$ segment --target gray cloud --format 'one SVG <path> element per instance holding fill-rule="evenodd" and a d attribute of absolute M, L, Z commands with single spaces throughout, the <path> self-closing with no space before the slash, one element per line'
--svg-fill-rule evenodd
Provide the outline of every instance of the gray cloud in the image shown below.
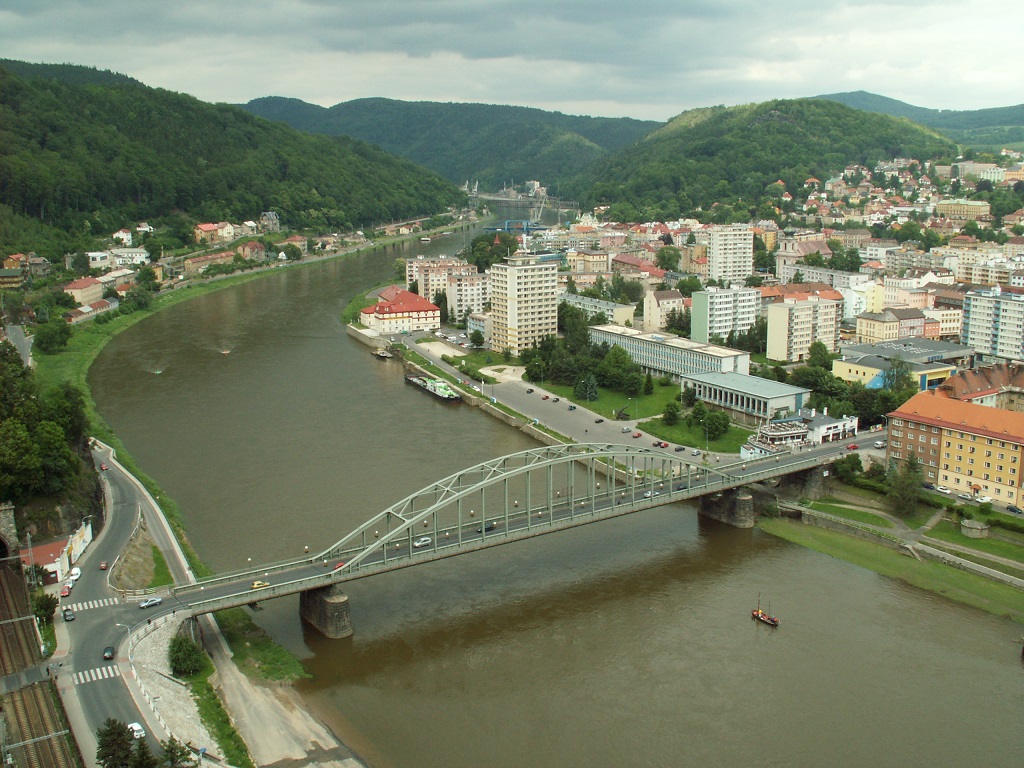
<path fill-rule="evenodd" d="M 226 0 L 215 2 L 138 3 L 132 0 L 7 0 L 0 12 L 0 48 L 6 57 L 34 61 L 79 63 L 122 72 L 154 86 L 190 93 L 204 100 L 238 102 L 265 95 L 290 96 L 326 105 L 370 95 L 410 100 L 506 103 L 592 114 L 665 120 L 690 107 L 864 89 L 929 108 L 973 108 L 1011 104 L 1020 100 L 1017 81 L 1024 59 L 1013 33 L 1024 19 L 1020 0 L 936 0 L 923 7 L 918 0 L 842 0 L 818 4 L 740 0 L 636 0 L 632 3 L 572 0 Z M 977 25 L 988 19 L 985 35 L 964 33 L 972 18 Z"/>

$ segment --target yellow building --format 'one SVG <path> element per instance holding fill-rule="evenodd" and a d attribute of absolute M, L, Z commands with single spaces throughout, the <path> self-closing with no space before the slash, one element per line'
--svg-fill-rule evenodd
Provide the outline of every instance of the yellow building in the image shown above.
<path fill-rule="evenodd" d="M 952 399 L 922 391 L 888 416 L 888 457 L 889 462 L 903 463 L 912 454 L 916 456 L 926 479 L 953 492 L 991 497 L 994 505 L 1019 504 L 1021 488 L 1021 470 L 1024 459 L 1024 414 Z"/>
<path fill-rule="evenodd" d="M 885 387 L 884 380 L 885 372 L 890 369 L 890 359 L 877 355 L 860 355 L 846 357 L 832 361 L 832 372 L 836 377 L 850 383 L 860 382 L 870 389 L 879 389 Z M 921 391 L 933 388 L 944 382 L 957 372 L 957 368 L 955 364 L 938 361 L 931 363 L 908 363 L 912 377 Z"/>

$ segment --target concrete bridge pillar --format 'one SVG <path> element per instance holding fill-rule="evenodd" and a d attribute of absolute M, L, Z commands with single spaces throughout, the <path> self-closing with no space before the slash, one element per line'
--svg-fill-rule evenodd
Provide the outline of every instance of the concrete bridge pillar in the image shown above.
<path fill-rule="evenodd" d="M 344 593 L 339 584 L 300 592 L 300 617 L 327 637 L 333 639 L 350 637 L 353 633 L 348 595 Z"/>
<path fill-rule="evenodd" d="M 749 528 L 754 526 L 754 507 L 752 494 L 745 488 L 742 488 L 737 491 L 735 499 L 731 524 L 740 528 Z"/>
<path fill-rule="evenodd" d="M 699 512 L 704 515 L 738 528 L 752 528 L 755 520 L 754 515 L 753 495 L 745 487 L 736 490 L 700 497 Z"/>

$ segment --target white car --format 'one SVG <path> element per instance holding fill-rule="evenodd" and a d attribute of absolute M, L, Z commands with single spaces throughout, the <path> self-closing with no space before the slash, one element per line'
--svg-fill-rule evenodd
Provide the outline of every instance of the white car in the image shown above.
<path fill-rule="evenodd" d="M 141 739 L 145 737 L 146 733 L 143 727 L 137 722 L 133 722 L 126 725 L 131 732 L 134 739 Z"/>
<path fill-rule="evenodd" d="M 81 570 L 79 567 L 75 567 L 70 570 L 69 575 L 69 579 L 73 582 L 78 580 L 81 576 Z"/>
<path fill-rule="evenodd" d="M 991 503 L 993 499 L 989 496 L 983 495 L 976 498 L 979 503 Z"/>
<path fill-rule="evenodd" d="M 418 538 L 414 541 L 412 546 L 417 549 L 429 546 L 432 542 L 431 537 L 427 536 L 422 537 Z"/>
<path fill-rule="evenodd" d="M 949 488 L 942 486 L 938 486 L 935 490 L 940 493 L 946 494 L 950 494 L 951 492 Z"/>
<path fill-rule="evenodd" d="M 152 597 L 144 600 L 139 603 L 139 608 L 144 609 L 162 604 L 162 599 L 159 597 Z"/>

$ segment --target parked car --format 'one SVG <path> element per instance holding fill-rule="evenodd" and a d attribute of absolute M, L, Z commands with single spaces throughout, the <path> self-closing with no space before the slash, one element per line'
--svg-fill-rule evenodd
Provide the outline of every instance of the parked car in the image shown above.
<path fill-rule="evenodd" d="M 60 597 L 69 597 L 71 593 L 71 588 L 66 584 L 61 586 L 60 593 Z"/>
<path fill-rule="evenodd" d="M 432 538 L 428 536 L 424 536 L 418 538 L 414 541 L 412 546 L 417 549 L 422 548 L 429 546 L 432 542 Z"/>
<path fill-rule="evenodd" d="M 1022 515 L 1024 512 L 1021 508 L 1015 505 L 1011 504 L 1006 507 L 1007 511 L 1013 514 Z"/>
<path fill-rule="evenodd" d="M 979 503 L 992 503 L 992 497 L 985 495 L 980 496 L 976 498 Z"/>
<path fill-rule="evenodd" d="M 63 619 L 67 622 L 75 620 L 75 614 L 71 608 L 64 608 L 62 612 Z"/>
<path fill-rule="evenodd" d="M 951 492 L 949 488 L 942 486 L 937 486 L 935 489 L 937 492 L 945 494 L 950 494 Z"/>
<path fill-rule="evenodd" d="M 77 581 L 81 576 L 81 569 L 78 567 L 73 567 L 69 573 L 69 578 L 73 581 Z"/>
<path fill-rule="evenodd" d="M 969 501 L 973 499 L 972 495 L 968 493 L 960 493 L 957 497 L 958 499 L 963 500 Z"/>
<path fill-rule="evenodd" d="M 255 590 L 269 587 L 270 585 L 268 582 L 260 580 L 254 580 L 251 584 L 251 589 Z"/>
<path fill-rule="evenodd" d="M 142 600 L 139 604 L 139 608 L 144 609 L 162 604 L 162 599 L 159 597 L 152 597 Z"/>
<path fill-rule="evenodd" d="M 933 483 L 929 482 L 925 482 L 924 484 L 923 482 L 923 488 L 929 490 L 934 490 L 937 488 L 936 487 Z"/>
<path fill-rule="evenodd" d="M 138 722 L 128 723 L 127 727 L 131 732 L 134 739 L 141 739 L 146 736 L 146 732 L 142 726 Z"/>

